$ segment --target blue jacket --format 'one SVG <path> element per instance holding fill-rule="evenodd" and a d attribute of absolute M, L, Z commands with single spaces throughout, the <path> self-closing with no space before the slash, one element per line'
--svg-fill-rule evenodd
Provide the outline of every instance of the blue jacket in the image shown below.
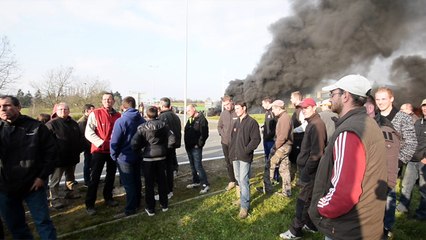
<path fill-rule="evenodd" d="M 115 123 L 113 128 L 110 145 L 110 152 L 111 158 L 119 163 L 133 163 L 141 160 L 138 153 L 134 152 L 131 147 L 131 140 L 133 136 L 136 132 L 138 126 L 145 122 L 145 121 L 137 110 L 133 108 L 128 108 L 122 115 Z"/>

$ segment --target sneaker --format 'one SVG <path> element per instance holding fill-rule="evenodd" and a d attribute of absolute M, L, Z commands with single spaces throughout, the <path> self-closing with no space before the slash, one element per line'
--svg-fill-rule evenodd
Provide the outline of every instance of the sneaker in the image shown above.
<path fill-rule="evenodd" d="M 200 183 L 193 183 L 186 186 L 187 189 L 192 189 L 200 186 Z"/>
<path fill-rule="evenodd" d="M 290 230 L 285 231 L 287 232 L 282 233 L 279 235 L 281 239 L 301 239 L 301 237 L 298 237 L 293 234 L 292 234 Z"/>
<path fill-rule="evenodd" d="M 396 207 L 396 210 L 399 212 L 404 213 L 408 213 L 408 209 L 403 205 L 402 204 L 398 204 Z"/>
<path fill-rule="evenodd" d="M 77 199 L 81 198 L 81 196 L 77 194 L 71 193 L 67 193 L 64 198 L 67 199 Z"/>
<path fill-rule="evenodd" d="M 319 230 L 311 228 L 305 224 L 302 228 L 302 230 L 307 231 L 305 232 L 315 233 Z"/>
<path fill-rule="evenodd" d="M 96 210 L 94 208 L 90 208 L 90 207 L 86 209 L 87 214 L 90 216 L 92 216 L 96 214 Z"/>
<path fill-rule="evenodd" d="M 106 199 L 105 204 L 110 207 L 115 207 L 119 205 L 120 204 L 116 201 L 112 199 L 108 200 L 107 201 Z"/>
<path fill-rule="evenodd" d="M 162 208 L 162 212 L 167 212 L 168 210 L 168 208 Z"/>
<path fill-rule="evenodd" d="M 244 219 L 248 217 L 248 210 L 244 208 L 241 208 L 239 213 L 239 217 L 240 219 Z"/>
<path fill-rule="evenodd" d="M 158 201 L 159 201 L 159 194 L 156 194 L 154 197 L 155 200 Z"/>
<path fill-rule="evenodd" d="M 224 189 L 227 191 L 228 191 L 234 188 L 236 184 L 234 183 L 236 182 L 229 182 L 226 188 Z"/>
<path fill-rule="evenodd" d="M 261 193 L 266 194 L 272 194 L 272 191 L 271 190 L 267 191 L 265 191 L 265 188 L 261 187 L 256 187 L 256 190 Z"/>
<path fill-rule="evenodd" d="M 168 196 L 168 199 L 171 199 L 173 196 L 173 192 L 169 192 L 167 196 Z"/>
<path fill-rule="evenodd" d="M 208 192 L 210 188 L 208 185 L 203 185 L 203 188 L 200 192 L 200 194 L 204 194 Z"/>
<path fill-rule="evenodd" d="M 150 210 L 146 208 L 145 207 L 145 212 L 146 212 L 148 216 L 154 216 L 155 215 L 155 211 L 154 210 Z"/>
<path fill-rule="evenodd" d="M 57 201 L 53 201 L 51 205 L 53 208 L 59 210 L 57 209 L 61 209 L 65 207 L 65 203 L 64 205 L 63 203 L 56 200 Z"/>
<path fill-rule="evenodd" d="M 275 192 L 275 194 L 281 197 L 286 198 L 290 198 L 291 196 L 291 192 L 289 195 L 288 193 L 286 194 L 287 193 Z"/>

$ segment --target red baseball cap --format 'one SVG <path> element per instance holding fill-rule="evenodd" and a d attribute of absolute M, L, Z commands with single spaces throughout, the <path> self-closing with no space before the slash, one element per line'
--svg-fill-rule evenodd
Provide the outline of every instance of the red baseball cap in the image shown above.
<path fill-rule="evenodd" d="M 305 108 L 309 106 L 313 106 L 312 107 L 316 106 L 316 103 L 313 98 L 306 98 L 302 100 L 299 104 L 300 107 Z"/>

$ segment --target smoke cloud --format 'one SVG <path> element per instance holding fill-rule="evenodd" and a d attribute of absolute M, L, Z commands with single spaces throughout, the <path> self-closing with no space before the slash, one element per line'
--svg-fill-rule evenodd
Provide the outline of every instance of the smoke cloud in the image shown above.
<path fill-rule="evenodd" d="M 304 93 L 311 93 L 320 85 L 322 80 L 337 79 L 347 74 L 356 73 L 365 75 L 369 72 L 372 61 L 378 58 L 386 59 L 399 49 L 403 41 L 409 38 L 408 29 L 412 23 L 425 25 L 426 5 L 424 0 L 357 0 L 323 0 L 321 1 L 297 1 L 293 6 L 294 16 L 282 18 L 270 26 L 273 38 L 253 72 L 244 79 L 236 79 L 230 82 L 225 94 L 233 96 L 237 99 L 243 99 L 251 106 L 260 103 L 263 97 L 268 96 L 283 99 L 287 99 L 292 91 L 300 90 Z M 403 76 L 411 75 L 412 68 L 407 65 L 416 62 L 409 57 L 394 62 L 395 82 L 402 71 L 411 72 Z M 417 78 L 411 82 L 425 83 L 423 79 Z"/>
<path fill-rule="evenodd" d="M 400 104 L 407 103 L 411 103 L 415 106 L 419 106 L 422 100 L 426 98 L 426 94 L 425 90 L 426 84 L 426 59 L 420 56 L 401 56 L 393 61 L 391 68 L 391 74 L 390 79 L 396 85 L 394 93 L 396 101 Z"/>

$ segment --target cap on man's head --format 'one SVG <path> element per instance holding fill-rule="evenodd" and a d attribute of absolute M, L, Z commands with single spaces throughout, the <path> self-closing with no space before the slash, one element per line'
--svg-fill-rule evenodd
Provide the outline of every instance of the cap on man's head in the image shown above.
<path fill-rule="evenodd" d="M 284 101 L 280 100 L 275 100 L 272 104 L 272 106 L 274 106 L 278 107 L 283 108 L 285 105 Z"/>
<path fill-rule="evenodd" d="M 303 108 L 305 108 L 309 106 L 313 107 L 316 106 L 316 103 L 313 98 L 306 98 L 302 100 L 298 105 Z"/>
<path fill-rule="evenodd" d="M 426 105 L 426 100 L 425 98 L 422 102 L 421 106 Z"/>
<path fill-rule="evenodd" d="M 371 89 L 371 84 L 368 79 L 360 75 L 348 75 L 340 79 L 335 83 L 329 86 L 323 87 L 322 90 L 325 91 L 332 91 L 336 89 L 341 89 L 356 95 L 366 97 L 367 92 Z"/>

